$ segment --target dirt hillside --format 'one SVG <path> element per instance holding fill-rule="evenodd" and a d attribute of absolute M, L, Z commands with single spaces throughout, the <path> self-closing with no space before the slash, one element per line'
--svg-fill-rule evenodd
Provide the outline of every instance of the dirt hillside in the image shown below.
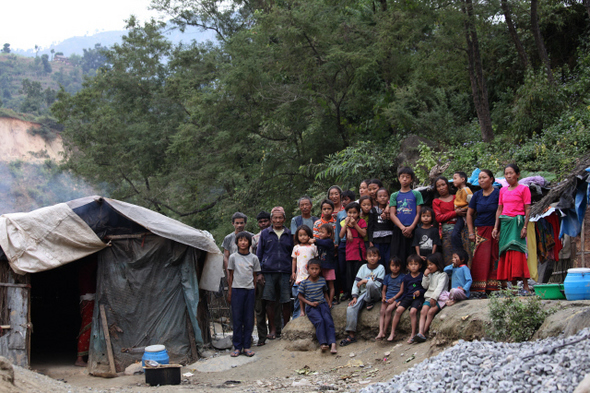
<path fill-rule="evenodd" d="M 30 162 L 42 162 L 48 158 L 59 162 L 62 158 L 60 154 L 63 151 L 62 140 L 59 135 L 50 143 L 44 140 L 41 136 L 35 135 L 31 135 L 27 130 L 38 125 L 34 123 L 12 118 L 0 118 L 0 161 L 9 162 L 19 160 Z"/>

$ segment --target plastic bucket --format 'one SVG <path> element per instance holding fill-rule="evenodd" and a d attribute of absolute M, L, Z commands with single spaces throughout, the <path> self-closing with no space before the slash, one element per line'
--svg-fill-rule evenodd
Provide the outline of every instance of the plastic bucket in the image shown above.
<path fill-rule="evenodd" d="M 564 289 L 567 300 L 590 300 L 590 268 L 574 268 L 572 269 L 568 269 L 568 273 L 564 281 Z"/>
<path fill-rule="evenodd" d="M 145 348 L 144 354 L 142 358 L 142 366 L 145 367 L 145 360 L 153 360 L 161 364 L 169 364 L 169 357 L 164 345 L 153 345 Z"/>
<path fill-rule="evenodd" d="M 543 299 L 564 299 L 566 298 L 561 290 L 561 284 L 538 284 L 534 286 L 534 290 L 537 295 Z"/>

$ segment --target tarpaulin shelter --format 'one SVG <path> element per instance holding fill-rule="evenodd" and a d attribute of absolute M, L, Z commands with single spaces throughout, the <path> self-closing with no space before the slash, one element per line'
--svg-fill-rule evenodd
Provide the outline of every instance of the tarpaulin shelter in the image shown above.
<path fill-rule="evenodd" d="M 25 213 L 6 214 L 0 217 L 0 245 L 8 263 L 0 263 L 0 300 L 2 307 L 0 322 L 5 327 L 0 338 L 0 354 L 23 366 L 29 364 L 31 347 L 30 288 L 30 274 L 47 271 L 91 256 L 97 259 L 95 308 L 92 323 L 89 356 L 90 373 L 105 370 L 108 363 L 107 347 L 99 305 L 104 307 L 117 372 L 142 357 L 141 347 L 156 344 L 165 344 L 172 362 L 187 362 L 197 359 L 197 346 L 204 341 L 198 321 L 206 314 L 206 304 L 200 301 L 199 290 L 217 291 L 222 273 L 223 256 L 209 232 L 196 229 L 148 209 L 116 200 L 94 196 L 79 199 Z"/>

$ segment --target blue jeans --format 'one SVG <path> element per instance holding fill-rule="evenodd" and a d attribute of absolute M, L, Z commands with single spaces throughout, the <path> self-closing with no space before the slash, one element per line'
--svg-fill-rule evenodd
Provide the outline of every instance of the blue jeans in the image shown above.
<path fill-rule="evenodd" d="M 233 344 L 236 350 L 249 349 L 251 345 L 254 322 L 255 292 L 255 289 L 232 288 L 231 307 L 233 318 Z"/>
<path fill-rule="evenodd" d="M 300 302 L 298 298 L 298 293 L 299 295 L 298 289 L 298 285 L 294 284 L 292 287 L 292 295 L 294 298 L 294 307 L 293 312 L 292 319 L 295 319 L 300 316 L 301 309 Z"/>
<path fill-rule="evenodd" d="M 451 242 L 453 251 L 463 249 L 462 233 L 464 228 L 465 220 L 463 217 L 458 217 L 452 233 L 451 236 Z"/>
<path fill-rule="evenodd" d="M 335 332 L 335 327 L 328 304 L 325 302 L 320 304 L 316 307 L 312 307 L 307 304 L 305 309 L 308 317 L 316 329 L 316 337 L 321 345 L 336 343 Z"/>

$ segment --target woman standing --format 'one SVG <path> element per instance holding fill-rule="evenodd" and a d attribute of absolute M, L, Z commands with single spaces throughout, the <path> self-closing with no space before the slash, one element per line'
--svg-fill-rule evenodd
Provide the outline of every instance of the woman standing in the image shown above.
<path fill-rule="evenodd" d="M 504 168 L 505 178 L 509 185 L 500 189 L 498 208 L 496 214 L 496 221 L 492 234 L 494 238 L 499 239 L 499 247 L 500 259 L 498 267 L 498 280 L 511 280 L 515 287 L 517 279 L 522 279 L 524 294 L 530 294 L 528 283 L 529 274 L 526 255 L 527 249 L 526 242 L 527 226 L 529 219 L 531 203 L 531 193 L 528 187 L 517 183 L 521 172 L 516 164 L 510 164 Z"/>
<path fill-rule="evenodd" d="M 340 211 L 344 210 L 344 207 L 342 205 L 342 190 L 339 186 L 335 185 L 333 185 L 328 189 L 327 198 L 327 199 L 331 200 L 334 204 L 334 209 L 332 215 L 337 220 L 337 216 Z"/>
<path fill-rule="evenodd" d="M 496 220 L 500 191 L 492 186 L 495 180 L 491 171 L 484 169 L 479 173 L 479 184 L 482 189 L 474 193 L 469 205 L 467 216 L 467 223 L 470 241 L 476 244 L 471 267 L 471 273 L 473 281 L 471 288 L 471 292 L 475 294 L 488 294 L 492 291 L 497 291 L 500 287 L 497 275 L 499 254 L 498 247 L 498 242 L 496 238 L 492 236 L 493 230 Z"/>
<path fill-rule="evenodd" d="M 439 176 L 435 182 L 435 187 L 438 197 L 433 200 L 432 207 L 435 213 L 435 219 L 440 225 L 440 231 L 442 242 L 442 254 L 444 258 L 445 266 L 452 264 L 452 252 L 453 248 L 451 242 L 451 237 L 457 217 L 457 212 L 455 211 L 454 202 L 455 196 L 450 193 L 448 180 L 444 176 Z"/>

